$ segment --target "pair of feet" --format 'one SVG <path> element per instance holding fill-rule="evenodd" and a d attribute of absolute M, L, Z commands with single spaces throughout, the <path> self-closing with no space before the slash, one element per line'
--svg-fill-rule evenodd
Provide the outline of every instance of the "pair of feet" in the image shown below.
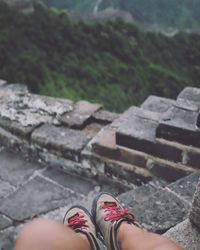
<path fill-rule="evenodd" d="M 117 239 L 117 231 L 122 222 L 138 225 L 135 221 L 134 215 L 128 212 L 128 209 L 123 207 L 117 199 L 111 195 L 107 193 L 101 193 L 93 200 L 91 215 L 88 210 L 83 207 L 79 206 L 74 206 L 69 209 L 66 214 L 64 218 L 64 224 L 72 229 L 76 232 L 85 234 L 90 242 L 91 248 L 96 250 L 100 249 L 98 245 L 97 238 L 97 231 L 99 231 L 103 237 L 105 243 L 108 248 L 114 250 L 119 249 Z"/>

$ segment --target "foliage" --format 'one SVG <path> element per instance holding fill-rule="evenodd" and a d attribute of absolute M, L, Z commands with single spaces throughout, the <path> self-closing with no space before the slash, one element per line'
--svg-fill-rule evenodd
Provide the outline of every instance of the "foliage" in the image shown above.
<path fill-rule="evenodd" d="M 24 82 L 29 85 L 30 90 L 39 93 L 56 96 L 60 96 L 75 100 L 84 99 L 104 104 L 105 108 L 117 111 L 122 111 L 132 105 L 139 105 L 148 95 L 152 94 L 174 98 L 183 87 L 189 85 L 199 87 L 200 71 L 200 35 L 181 33 L 172 38 L 166 37 L 157 33 L 144 33 L 132 24 L 127 24 L 119 20 L 112 22 L 87 24 L 83 22 L 73 22 L 66 12 L 47 8 L 40 4 L 36 4 L 34 13 L 17 13 L 0 0 L 0 78 L 6 79 L 10 82 Z"/>

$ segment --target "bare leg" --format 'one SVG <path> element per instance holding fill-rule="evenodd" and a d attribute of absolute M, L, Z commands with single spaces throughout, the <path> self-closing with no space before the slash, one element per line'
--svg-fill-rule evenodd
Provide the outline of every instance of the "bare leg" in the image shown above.
<path fill-rule="evenodd" d="M 91 250 L 89 242 L 86 236 L 80 233 L 76 233 L 69 228 L 63 225 L 56 222 L 44 219 L 36 219 L 31 222 L 27 224 L 18 237 L 16 243 L 14 250 Z"/>
<path fill-rule="evenodd" d="M 139 228 L 135 226 L 130 224 L 122 223 L 118 229 L 117 238 L 120 245 L 121 250 L 182 250 L 184 249 L 178 246 L 174 243 L 163 236 L 152 233 L 145 232 Z"/>

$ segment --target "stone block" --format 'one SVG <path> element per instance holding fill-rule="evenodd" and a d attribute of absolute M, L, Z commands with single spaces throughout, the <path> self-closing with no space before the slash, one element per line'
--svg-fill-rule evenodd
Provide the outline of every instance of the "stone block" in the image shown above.
<path fill-rule="evenodd" d="M 10 184 L 7 182 L 0 179 L 0 201 L 6 196 L 10 194 L 10 193 L 14 191 L 14 187 Z"/>
<path fill-rule="evenodd" d="M 110 123 L 112 122 L 120 116 L 120 114 L 112 112 L 110 112 L 105 110 L 102 110 L 95 112 L 92 116 L 95 121 L 102 124 L 106 124 L 105 125 Z"/>
<path fill-rule="evenodd" d="M 156 136 L 155 138 L 156 130 L 156 129 L 158 125 L 157 116 L 155 120 L 154 114 L 155 115 L 154 113 L 149 111 L 145 111 L 141 109 L 137 109 L 134 107 L 129 109 L 126 113 L 129 114 L 127 119 L 120 125 L 116 132 L 116 142 L 118 145 L 126 147 L 145 152 L 151 154 L 153 153 L 156 142 Z M 152 113 L 152 117 L 151 116 Z"/>
<path fill-rule="evenodd" d="M 12 227 L 10 228 L 9 228 L 0 232 L 0 249 L 3 250 L 9 250 L 13 249 L 13 248 L 17 234 L 17 230 L 13 227 Z"/>
<path fill-rule="evenodd" d="M 160 180 L 154 180 L 142 185 L 126 192 L 118 196 L 118 199 L 126 205 L 124 206 L 130 206 L 144 202 L 147 199 L 153 194 L 167 185 L 167 182 Z"/>
<path fill-rule="evenodd" d="M 63 172 L 59 171 L 56 170 L 52 168 L 48 168 L 47 170 L 43 172 L 43 175 L 64 186 L 65 187 L 75 191 L 77 193 L 81 194 L 86 195 L 95 188 L 95 183 L 92 182 L 92 180 L 90 180 L 71 175 L 63 174 Z"/>
<path fill-rule="evenodd" d="M 200 180 L 199 178 L 199 183 L 198 183 L 196 191 L 194 197 L 193 201 L 192 208 L 190 215 L 190 218 L 193 224 L 194 223 L 200 230 Z"/>
<path fill-rule="evenodd" d="M 149 96 L 143 103 L 141 106 L 142 109 L 148 110 L 153 112 L 162 113 L 166 112 L 175 102 L 175 100 L 170 99 L 162 97 L 154 96 Z"/>
<path fill-rule="evenodd" d="M 200 147 L 200 132 L 197 127 L 196 125 L 198 116 L 198 109 L 194 108 L 190 106 L 184 107 L 183 107 L 179 105 L 178 106 L 174 106 L 169 109 L 166 113 L 164 113 L 159 123 L 159 125 L 156 132 L 156 136 L 159 137 L 169 140 L 179 142 L 187 145 L 191 145 L 195 146 Z"/>
<path fill-rule="evenodd" d="M 8 218 L 5 216 L 1 214 L 0 215 L 0 230 L 2 230 L 12 225 L 12 221 Z"/>
<path fill-rule="evenodd" d="M 93 138 L 103 127 L 103 125 L 95 122 L 93 122 L 85 126 L 83 130 L 82 130 L 88 137 Z"/>
<path fill-rule="evenodd" d="M 0 126 L 6 130 L 7 130 L 12 133 L 18 136 L 23 138 L 28 139 L 30 135 L 36 126 L 28 125 L 29 126 L 24 126 L 20 124 L 20 122 L 9 120 L 11 119 L 0 117 Z"/>
<path fill-rule="evenodd" d="M 154 158 L 150 158 L 147 162 L 147 168 L 151 173 L 151 174 L 155 176 L 163 179 L 167 181 L 175 181 L 179 179 L 195 172 L 196 172 L 196 170 L 192 168 L 179 164 L 164 160 Z"/>
<path fill-rule="evenodd" d="M 102 156 L 108 157 L 112 159 L 117 159 L 119 156 L 119 151 L 116 144 L 116 132 L 114 129 L 107 127 L 101 131 L 91 143 L 93 152 Z"/>
<path fill-rule="evenodd" d="M 139 185 L 142 183 L 145 183 L 149 181 L 153 178 L 150 172 L 146 169 L 135 166 L 131 164 L 124 163 L 119 161 L 112 160 L 109 160 L 105 161 L 105 173 L 118 178 L 124 179 L 134 184 Z"/>
<path fill-rule="evenodd" d="M 22 96 L 27 94 L 29 93 L 27 85 L 26 85 L 22 83 L 11 83 L 13 84 L 9 84 L 5 86 L 8 90 L 10 90 L 16 94 L 18 95 L 22 95 Z"/>
<path fill-rule="evenodd" d="M 198 105 L 200 105 L 200 88 L 189 87 L 185 87 L 187 88 L 184 88 L 182 92 L 178 95 L 177 99 L 178 101 L 180 100 L 193 102 L 197 104 Z"/>
<path fill-rule="evenodd" d="M 133 204 L 129 204 L 130 210 L 135 216 L 137 220 L 143 228 L 152 232 L 163 233 L 167 231 L 170 228 L 181 222 L 186 218 L 188 213 L 189 207 L 188 203 L 180 199 L 175 195 L 171 192 L 166 189 L 162 189 L 152 195 L 142 203 L 136 204 L 133 200 Z"/>
<path fill-rule="evenodd" d="M 8 197 L 1 203 L 0 207 L 0 211 L 9 217 L 15 220 L 19 221 L 23 221 L 33 216 L 34 215 L 38 215 L 72 203 L 76 198 L 77 200 L 78 195 L 67 189 L 63 188 L 59 185 L 52 182 L 48 181 L 44 178 L 37 176 L 36 177 L 27 182 L 26 184 L 21 187 L 15 192 Z"/>
<path fill-rule="evenodd" d="M 191 222 L 187 219 L 184 221 L 172 228 L 164 234 L 164 236 L 171 240 L 175 242 L 185 250 L 199 250 L 200 242 L 200 233 L 198 229 L 193 225 L 192 226 Z"/>
<path fill-rule="evenodd" d="M 6 150 L 4 150 L 0 152 L 0 179 L 4 181 L 9 183 L 10 185 L 15 186 L 21 185 L 23 183 L 29 178 L 32 176 L 35 171 L 40 169 L 43 167 L 42 166 L 35 162 L 30 162 L 30 160 L 29 159 L 25 159 L 18 153 L 13 152 Z"/>
<path fill-rule="evenodd" d="M 0 145 L 2 145 L 9 148 L 16 149 L 20 147 L 22 145 L 26 143 L 26 142 L 21 140 L 21 139 L 7 131 L 0 127 Z"/>
<path fill-rule="evenodd" d="M 50 151 L 57 152 L 57 154 L 61 155 L 72 160 L 79 161 L 79 158 L 81 150 L 82 150 L 89 140 L 89 138 L 81 131 L 74 130 L 62 127 L 57 127 L 50 124 L 45 124 L 40 127 L 33 132 L 31 138 L 31 142 L 47 149 Z"/>
<path fill-rule="evenodd" d="M 187 201 L 191 204 L 192 203 L 194 192 L 195 194 L 196 186 L 197 186 L 200 175 L 200 171 L 196 171 L 198 172 L 191 174 L 188 176 L 180 179 L 173 183 L 168 186 L 168 190 L 169 189 L 175 193 L 180 197 L 181 197 Z"/>
<path fill-rule="evenodd" d="M 97 104 L 93 104 L 86 101 L 79 101 L 75 106 L 73 111 L 67 114 L 62 115 L 60 118 L 61 123 L 71 128 L 80 129 L 84 128 L 90 121 L 92 117 L 92 116 L 96 111 L 100 110 L 101 106 L 102 105 Z"/>

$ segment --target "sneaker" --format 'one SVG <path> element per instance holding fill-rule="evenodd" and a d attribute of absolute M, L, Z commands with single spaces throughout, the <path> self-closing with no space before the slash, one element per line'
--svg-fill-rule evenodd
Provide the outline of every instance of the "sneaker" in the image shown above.
<path fill-rule="evenodd" d="M 129 224 L 133 224 L 139 226 L 136 222 L 133 214 L 129 213 L 128 209 L 123 207 L 118 200 L 108 193 L 100 193 L 95 199 L 93 202 L 92 209 L 92 213 L 94 220 L 96 223 L 100 231 L 109 250 L 118 250 L 120 249 L 117 241 L 117 230 L 122 222 L 125 222 Z"/>
<path fill-rule="evenodd" d="M 81 233 L 85 235 L 88 239 L 90 243 L 91 247 L 92 250 L 100 250 L 100 247 L 97 238 L 97 233 L 95 224 L 91 215 L 87 209 L 81 206 L 74 206 L 70 208 L 66 213 L 63 220 L 63 224 L 68 227 L 75 231 L 77 233 Z"/>

